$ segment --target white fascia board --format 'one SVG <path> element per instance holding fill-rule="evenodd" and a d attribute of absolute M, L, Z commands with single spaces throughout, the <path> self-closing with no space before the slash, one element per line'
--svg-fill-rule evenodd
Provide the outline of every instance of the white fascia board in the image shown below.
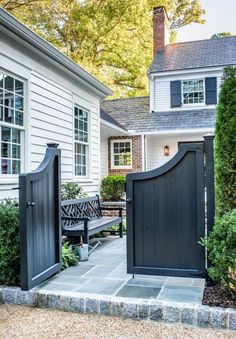
<path fill-rule="evenodd" d="M 105 126 L 117 131 L 126 135 L 130 135 L 130 133 L 126 130 L 109 122 L 107 122 L 107 121 L 100 118 L 100 121 L 101 125 Z"/>
<path fill-rule="evenodd" d="M 202 68 L 185 69 L 179 70 L 167 71 L 163 71 L 151 73 L 149 75 L 150 78 L 155 77 L 159 77 L 177 75 L 186 74 L 199 73 L 217 72 L 222 72 L 225 66 L 210 66 L 212 67 Z"/>
<path fill-rule="evenodd" d="M 167 130 L 158 131 L 146 132 L 133 132 L 129 134 L 131 135 L 168 135 L 183 134 L 204 133 L 214 133 L 214 128 L 199 128 L 197 129 L 185 129 Z"/>
<path fill-rule="evenodd" d="M 114 93 L 110 89 L 94 77 L 88 72 L 56 48 L 54 46 L 38 35 L 7 12 L 0 7 L 0 29 L 2 25 L 2 27 L 6 29 L 10 36 L 13 34 L 17 39 L 18 44 L 22 40 L 22 43 L 26 43 L 33 47 L 35 53 L 43 54 L 49 58 L 50 62 L 58 67 L 59 65 L 68 71 L 69 71 L 72 76 L 76 76 L 78 80 L 83 82 L 93 89 L 99 93 L 101 97 L 112 95 Z"/>

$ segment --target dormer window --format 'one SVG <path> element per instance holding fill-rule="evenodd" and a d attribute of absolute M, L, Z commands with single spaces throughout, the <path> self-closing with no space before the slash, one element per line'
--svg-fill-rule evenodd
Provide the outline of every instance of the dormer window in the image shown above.
<path fill-rule="evenodd" d="M 195 104 L 201 104 L 205 102 L 205 95 L 204 80 L 202 79 L 198 80 L 192 80 L 182 81 L 182 102 L 184 105 Z"/>

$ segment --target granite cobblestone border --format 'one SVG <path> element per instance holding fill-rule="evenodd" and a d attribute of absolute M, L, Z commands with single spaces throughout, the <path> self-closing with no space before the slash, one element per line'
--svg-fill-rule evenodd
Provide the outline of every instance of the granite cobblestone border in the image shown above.
<path fill-rule="evenodd" d="M 195 304 L 188 304 L 154 301 L 139 299 L 132 299 L 116 297 L 110 297 L 98 295 L 93 296 L 76 292 L 77 293 L 57 291 L 39 290 L 36 288 L 26 292 L 17 287 L 8 287 L 0 286 L 0 303 L 20 305 L 25 305 L 33 307 L 42 307 L 67 311 L 86 313 L 94 313 L 102 315 L 154 321 L 170 323 L 181 323 L 185 325 L 190 325 L 198 327 L 210 327 L 216 329 L 222 329 L 236 331 L 236 309 L 225 309 L 218 307 L 212 307 Z"/>

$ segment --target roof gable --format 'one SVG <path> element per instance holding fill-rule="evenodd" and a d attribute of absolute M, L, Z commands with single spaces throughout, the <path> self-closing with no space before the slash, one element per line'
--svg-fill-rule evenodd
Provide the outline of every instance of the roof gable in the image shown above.
<path fill-rule="evenodd" d="M 167 45 L 164 49 L 160 49 L 157 53 L 149 69 L 148 73 L 151 73 L 167 71 L 181 70 L 210 67 L 219 66 L 236 65 L 236 36 L 232 37 L 195 41 L 179 43 Z"/>

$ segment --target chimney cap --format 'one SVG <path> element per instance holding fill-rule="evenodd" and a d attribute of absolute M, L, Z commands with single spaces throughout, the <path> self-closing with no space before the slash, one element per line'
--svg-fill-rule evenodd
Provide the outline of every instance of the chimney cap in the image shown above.
<path fill-rule="evenodd" d="M 163 12 L 164 11 L 168 20 L 169 20 L 169 17 L 167 12 L 165 6 L 157 6 L 159 7 L 154 7 L 153 10 L 153 14 L 157 14 Z"/>

